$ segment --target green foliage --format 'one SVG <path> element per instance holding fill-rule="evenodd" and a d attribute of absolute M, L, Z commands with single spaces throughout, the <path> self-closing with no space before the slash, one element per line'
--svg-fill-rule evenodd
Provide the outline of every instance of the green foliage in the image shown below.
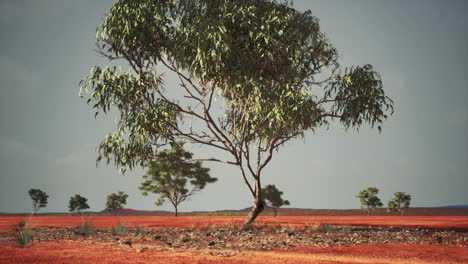
<path fill-rule="evenodd" d="M 24 248 L 26 247 L 33 241 L 34 237 L 34 232 L 29 228 L 20 228 L 17 232 L 16 237 L 16 241 L 19 243 L 20 247 Z"/>
<path fill-rule="evenodd" d="M 348 226 L 341 226 L 338 231 L 341 233 L 346 233 L 348 234 L 352 232 L 352 228 Z"/>
<path fill-rule="evenodd" d="M 167 198 L 175 208 L 175 215 L 177 215 L 177 209 L 178 205 L 186 200 L 190 197 L 203 189 L 207 184 L 216 182 L 218 178 L 214 178 L 209 175 L 209 169 L 202 166 L 202 161 L 191 162 L 193 154 L 183 149 L 183 144 L 173 144 L 171 149 L 162 150 L 158 154 L 156 159 L 149 163 L 148 171 L 142 176 L 144 180 L 139 188 L 145 196 L 150 192 L 159 195 L 155 205 L 161 206 Z"/>
<path fill-rule="evenodd" d="M 379 190 L 375 187 L 368 187 L 367 189 L 363 190 L 360 191 L 356 197 L 360 199 L 361 207 L 362 208 L 366 211 L 369 216 L 370 212 L 383 205 L 381 201 L 377 196 L 379 192 Z"/>
<path fill-rule="evenodd" d="M 333 229 L 333 227 L 332 226 L 327 224 L 322 224 L 324 225 L 320 225 L 318 231 L 321 233 L 330 233 Z"/>
<path fill-rule="evenodd" d="M 256 208 L 261 208 L 261 172 L 272 159 L 273 153 L 287 141 L 303 136 L 306 131 L 326 126 L 334 119 L 339 120 L 346 129 L 359 127 L 364 123 L 381 130 L 381 124 L 393 111 L 393 101 L 385 95 L 380 75 L 369 65 L 340 68 L 338 52 L 321 30 L 317 18 L 309 11 L 302 12 L 293 8 L 292 4 L 280 1 L 182 0 L 155 1 L 149 0 L 117 0 L 113 4 L 103 23 L 97 30 L 97 42 L 100 53 L 114 63 L 121 60 L 130 67 L 127 71 L 116 67 L 93 67 L 89 75 L 80 82 L 80 96 L 85 91 L 89 94 L 87 102 L 98 112 L 108 113 L 112 108 L 120 114 L 115 132 L 108 135 L 100 144 L 98 160 L 112 162 L 123 171 L 138 166 L 148 167 L 156 158 L 160 150 L 180 140 L 221 150 L 226 153 L 202 159 L 238 166 L 248 190 L 254 198 Z M 163 77 L 166 71 L 176 73 L 181 87 L 165 87 Z M 183 97 L 173 98 L 173 88 L 183 92 Z"/>
<path fill-rule="evenodd" d="M 275 218 L 277 215 L 277 208 L 281 207 L 282 206 L 286 206 L 290 205 L 290 204 L 288 200 L 283 200 L 282 196 L 283 192 L 279 191 L 276 187 L 275 185 L 266 185 L 262 190 L 263 195 L 262 193 L 264 199 L 267 204 L 273 208 Z"/>
<path fill-rule="evenodd" d="M 35 215 L 39 209 L 42 208 L 46 207 L 48 202 L 48 197 L 49 197 L 46 193 L 39 189 L 30 189 L 28 192 L 28 193 L 32 200 L 33 206 L 33 211 Z"/>
<path fill-rule="evenodd" d="M 138 225 L 135 225 L 134 231 L 136 236 L 141 235 L 139 234 L 144 234 L 145 232 L 146 231 L 142 228 L 137 224 Z"/>
<path fill-rule="evenodd" d="M 76 233 L 83 236 L 89 236 L 94 230 L 94 228 L 90 221 L 86 217 L 82 223 L 77 229 Z"/>
<path fill-rule="evenodd" d="M 411 195 L 409 195 L 404 192 L 395 192 L 394 195 L 393 199 L 392 199 L 388 202 L 388 206 L 387 210 L 390 212 L 400 212 L 402 216 L 404 213 L 404 209 L 409 208 L 411 201 Z"/>
<path fill-rule="evenodd" d="M 116 215 L 116 209 L 122 209 L 124 204 L 126 204 L 126 200 L 128 197 L 128 195 L 121 191 L 120 191 L 116 194 L 117 193 L 113 193 L 107 196 L 106 209 L 111 210 L 115 213 L 113 214 Z"/>
<path fill-rule="evenodd" d="M 70 197 L 69 204 L 69 211 L 72 212 L 78 212 L 81 216 L 81 212 L 84 210 L 89 208 L 89 206 L 87 202 L 88 201 L 87 198 L 81 196 L 77 194 L 74 196 Z"/>
<path fill-rule="evenodd" d="M 127 232 L 127 228 L 123 222 L 119 222 L 117 226 L 112 228 L 112 233 L 114 236 L 123 234 Z"/>
<path fill-rule="evenodd" d="M 18 227 L 20 228 L 24 228 L 26 226 L 26 222 L 25 221 L 21 221 L 18 223 Z"/>

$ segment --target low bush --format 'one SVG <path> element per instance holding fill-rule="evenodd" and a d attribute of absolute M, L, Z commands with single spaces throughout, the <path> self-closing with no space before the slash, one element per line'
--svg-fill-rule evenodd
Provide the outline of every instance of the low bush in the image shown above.
<path fill-rule="evenodd" d="M 29 228 L 22 228 L 18 230 L 17 234 L 16 239 L 20 246 L 20 247 L 24 248 L 28 246 L 33 240 L 34 239 L 34 235 L 33 231 Z"/>
<path fill-rule="evenodd" d="M 117 226 L 112 228 L 112 234 L 115 235 L 120 235 L 126 232 L 127 232 L 127 228 L 124 223 L 120 222 L 119 222 Z"/>
<path fill-rule="evenodd" d="M 18 224 L 19 228 L 24 228 L 26 226 L 26 222 L 24 221 L 20 221 Z"/>
<path fill-rule="evenodd" d="M 143 234 L 146 232 L 138 225 L 136 225 L 134 229 L 135 235 L 137 235 L 137 236 L 141 234 Z"/>
<path fill-rule="evenodd" d="M 79 226 L 77 232 L 76 230 L 76 234 L 78 234 L 84 236 L 88 236 L 93 233 L 94 228 L 91 224 L 89 220 L 87 219 L 82 223 L 83 224 Z"/>
<path fill-rule="evenodd" d="M 325 225 L 320 225 L 320 227 L 318 231 L 322 233 L 330 233 L 332 230 L 332 226 L 331 226 L 327 224 L 323 224 Z"/>
<path fill-rule="evenodd" d="M 352 228 L 347 226 L 341 226 L 338 231 L 341 233 L 350 233 L 352 232 Z"/>

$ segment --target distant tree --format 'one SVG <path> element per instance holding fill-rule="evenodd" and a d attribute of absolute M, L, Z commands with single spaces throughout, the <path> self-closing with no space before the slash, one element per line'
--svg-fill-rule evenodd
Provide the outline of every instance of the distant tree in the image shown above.
<path fill-rule="evenodd" d="M 38 212 L 40 208 L 43 208 L 47 206 L 48 201 L 48 197 L 49 197 L 46 193 L 39 189 L 30 189 L 28 192 L 32 200 L 33 210 L 33 214 L 35 214 Z"/>
<path fill-rule="evenodd" d="M 405 192 L 395 192 L 394 195 L 393 199 L 392 199 L 388 202 L 388 206 L 387 211 L 392 212 L 400 212 L 402 216 L 404 213 L 404 209 L 409 208 L 411 200 L 411 195 L 405 194 Z"/>
<path fill-rule="evenodd" d="M 107 196 L 106 209 L 111 210 L 112 210 L 114 215 L 116 215 L 117 209 L 121 209 L 124 207 L 122 206 L 126 204 L 126 200 L 128 197 L 128 195 L 121 191 L 120 191 L 116 194 L 117 193 L 113 193 Z"/>
<path fill-rule="evenodd" d="M 125 204 L 126 204 L 126 200 L 128 197 L 128 195 L 121 191 L 117 192 L 119 193 L 113 193 L 107 196 L 106 209 L 111 210 L 113 211 L 114 215 L 116 215 L 117 209 L 122 209 Z"/>
<path fill-rule="evenodd" d="M 88 199 L 77 194 L 74 196 L 70 197 L 69 204 L 69 211 L 72 212 L 78 212 L 81 216 L 82 211 L 89 208 L 88 202 L 87 204 Z"/>
<path fill-rule="evenodd" d="M 283 192 L 279 191 L 276 187 L 275 185 L 266 185 L 264 189 L 262 189 L 263 194 L 263 198 L 264 198 L 267 205 L 271 206 L 274 212 L 274 215 L 276 218 L 277 214 L 277 209 L 282 206 L 286 206 L 290 204 L 288 200 L 283 200 L 281 196 L 282 196 Z"/>
<path fill-rule="evenodd" d="M 367 189 L 363 190 L 360 191 L 356 197 L 360 199 L 361 204 L 361 208 L 366 211 L 368 216 L 370 215 L 370 212 L 383 205 L 381 201 L 377 196 L 379 192 L 379 190 L 375 187 L 368 187 Z"/>
<path fill-rule="evenodd" d="M 184 150 L 183 144 L 179 143 L 173 144 L 171 149 L 163 150 L 157 153 L 157 158 L 149 163 L 148 171 L 143 176 L 144 180 L 139 188 L 145 196 L 150 192 L 159 195 L 155 205 L 159 206 L 162 205 L 166 199 L 171 202 L 175 209 L 174 215 L 178 216 L 178 205 L 183 202 L 196 193 L 200 191 L 205 187 L 207 183 L 217 182 L 217 178 L 214 178 L 209 175 L 209 168 L 202 167 L 202 162 L 198 161 L 194 162 L 190 162 L 193 154 Z"/>

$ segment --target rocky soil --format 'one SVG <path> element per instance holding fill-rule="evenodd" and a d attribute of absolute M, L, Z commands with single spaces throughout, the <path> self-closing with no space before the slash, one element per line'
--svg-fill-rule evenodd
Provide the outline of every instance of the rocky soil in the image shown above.
<path fill-rule="evenodd" d="M 267 251 L 275 249 L 283 249 L 307 247 L 319 247 L 346 246 L 364 244 L 423 244 L 468 247 L 468 230 L 426 229 L 414 229 L 378 227 L 366 228 L 356 227 L 320 225 L 297 227 L 259 224 L 243 229 L 236 225 L 195 227 L 189 228 L 157 228 L 153 229 L 127 228 L 122 224 L 112 228 L 96 228 L 86 223 L 79 227 L 56 227 L 18 228 L 17 232 L 22 231 L 29 232 L 33 239 L 27 246 L 29 247 L 44 241 L 52 241 L 71 240 L 87 244 L 103 243 L 116 250 L 141 252 L 146 251 L 160 251 L 184 249 L 207 250 L 214 252 L 221 250 L 219 254 L 232 254 L 243 251 Z M 0 242 L 9 242 L 18 240 L 16 233 L 0 233 Z"/>

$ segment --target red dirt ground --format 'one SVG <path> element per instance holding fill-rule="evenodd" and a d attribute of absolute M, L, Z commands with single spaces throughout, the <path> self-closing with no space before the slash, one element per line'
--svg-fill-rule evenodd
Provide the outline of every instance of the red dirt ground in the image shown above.
<path fill-rule="evenodd" d="M 210 264 L 221 263 L 251 263 L 255 264 L 266 263 L 270 264 L 283 263 L 315 263 L 329 264 L 346 263 L 381 263 L 394 264 L 405 263 L 420 264 L 424 263 L 429 264 L 468 263 L 468 248 L 430 245 L 367 244 L 345 247 L 340 246 L 325 248 L 311 248 L 296 250 L 292 250 L 261 252 L 237 252 L 232 256 L 228 257 L 216 256 L 220 251 L 179 250 L 173 251 L 147 252 L 125 251 L 114 249 L 106 244 L 83 244 L 73 241 L 62 241 L 60 242 L 41 242 L 29 248 L 23 249 L 11 244 L 1 245 L 0 258 L 0 263 L 7 264 L 27 263 L 40 264 L 104 263 L 109 264 L 172 263 L 206 263 Z"/>
<path fill-rule="evenodd" d="M 181 216 L 177 217 L 171 216 L 92 216 L 82 218 L 78 216 L 50 216 L 28 217 L 5 216 L 0 218 L 0 232 L 10 232 L 14 231 L 20 221 L 26 221 L 30 227 L 48 226 L 57 227 L 72 227 L 81 225 L 84 218 L 88 219 L 92 225 L 98 228 L 116 226 L 119 221 L 123 222 L 126 226 L 131 227 L 138 225 L 143 228 L 174 227 L 186 227 L 210 225 L 223 225 L 238 224 L 242 223 L 244 216 Z M 276 224 L 296 226 L 311 225 L 316 223 L 336 225 L 353 226 L 389 226 L 431 228 L 445 228 L 468 229 L 468 216 L 281 216 L 277 217 L 265 216 L 260 216 L 255 223 Z"/>
<path fill-rule="evenodd" d="M 464 247 L 433 245 L 381 244 L 367 244 L 348 246 L 337 246 L 321 248 L 304 248 L 270 251 L 264 252 L 260 251 L 230 252 L 233 254 L 223 254 L 223 251 L 209 250 L 173 250 L 137 252 L 138 244 L 132 249 L 122 246 L 115 247 L 107 243 L 85 243 L 78 241 L 65 240 L 61 241 L 39 242 L 25 249 L 19 248 L 17 244 L 10 242 L 1 242 L 0 247 L 0 264 L 23 263 L 46 264 L 92 263 L 111 264 L 170 263 L 266 263 L 270 264 L 281 263 L 396 263 L 411 263 L 415 264 L 430 263 L 468 263 L 468 248 Z M 260 217 L 256 223 L 278 224 L 298 226 L 307 224 L 312 225 L 316 223 L 339 225 L 366 226 L 397 226 L 431 228 L 451 228 L 468 229 L 468 216 L 444 216 L 431 217 L 417 216 L 314 216 L 281 216 L 276 218 L 272 217 Z M 126 216 L 122 217 L 99 216 L 88 218 L 92 225 L 99 228 L 114 226 L 120 221 L 129 227 L 137 225 L 147 228 L 168 227 L 184 227 L 241 223 L 244 217 L 218 216 L 164 217 Z M 18 225 L 18 221 L 26 221 L 30 227 L 46 226 L 79 226 L 82 222 L 82 217 L 0 217 L 0 233 L 13 232 Z"/>

